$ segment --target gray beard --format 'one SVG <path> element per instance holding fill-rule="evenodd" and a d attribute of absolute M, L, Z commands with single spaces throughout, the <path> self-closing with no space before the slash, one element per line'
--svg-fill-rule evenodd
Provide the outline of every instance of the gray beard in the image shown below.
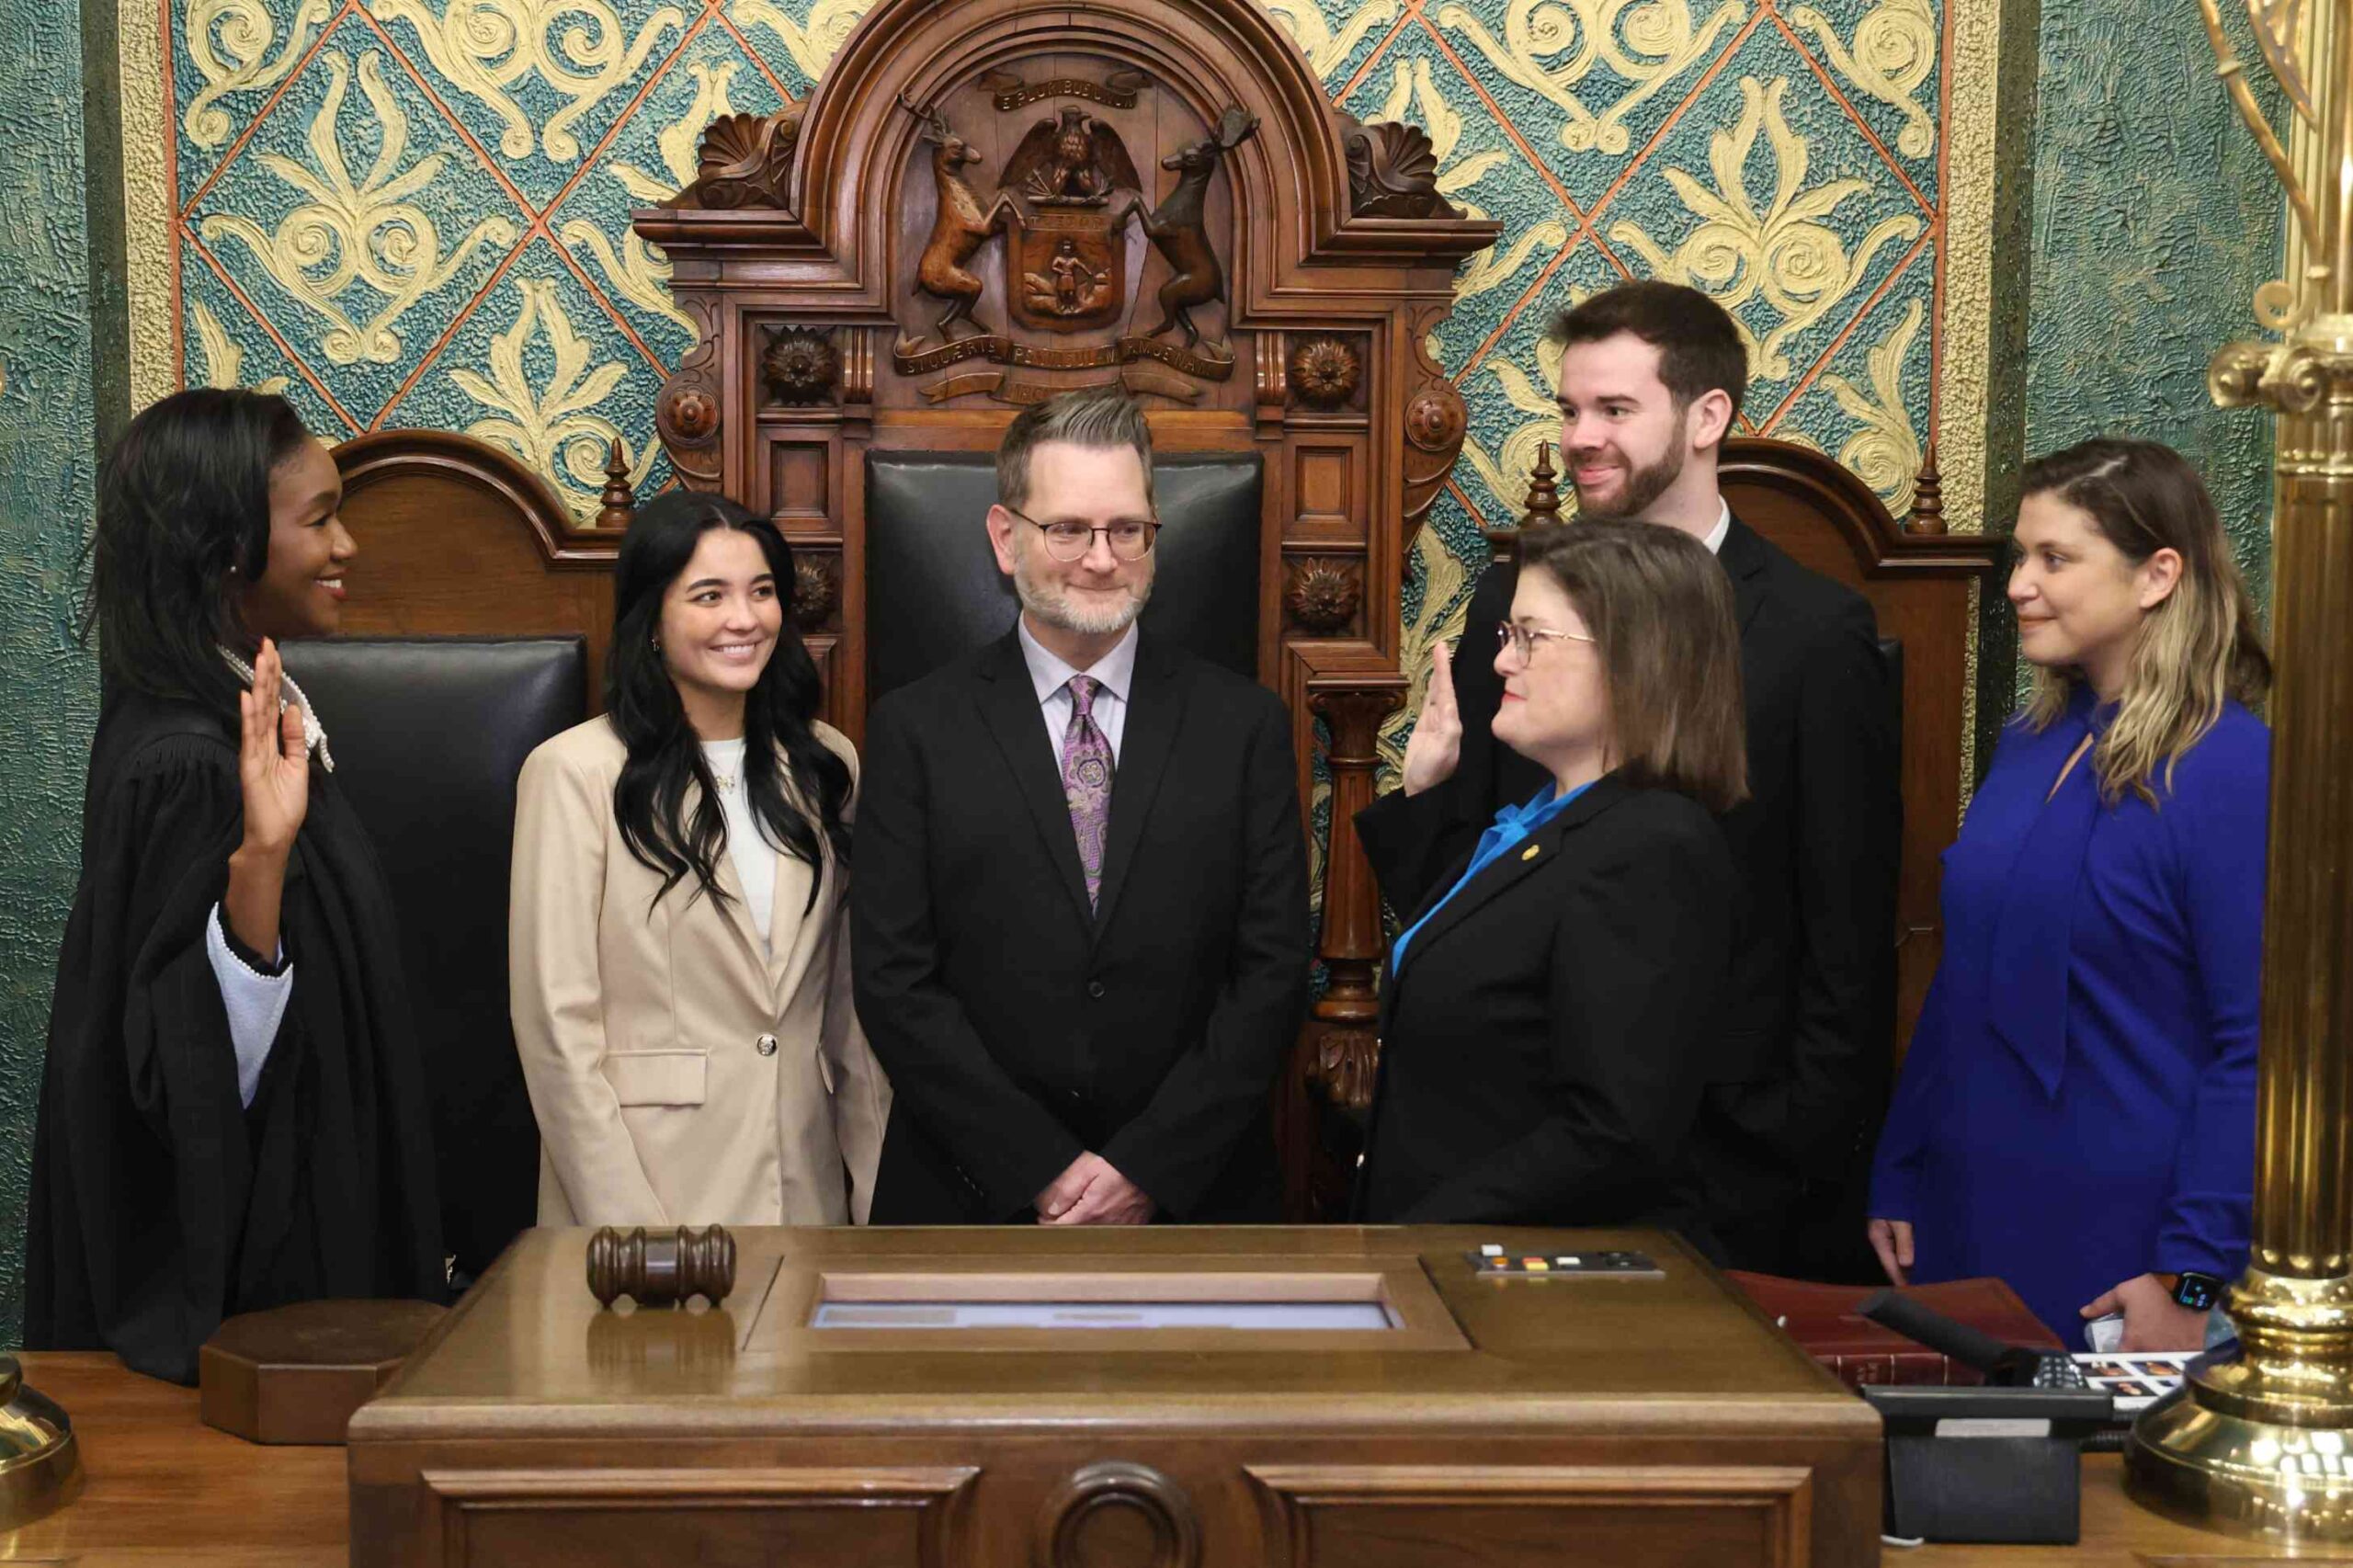
<path fill-rule="evenodd" d="M 1026 559 L 1018 563 L 1014 581 L 1017 598 L 1024 611 L 1042 624 L 1079 635 L 1100 636 L 1121 633 L 1136 621 L 1150 596 L 1153 581 L 1149 577 L 1131 591 L 1124 602 L 1097 612 L 1086 611 L 1072 602 L 1065 589 L 1032 580 Z"/>

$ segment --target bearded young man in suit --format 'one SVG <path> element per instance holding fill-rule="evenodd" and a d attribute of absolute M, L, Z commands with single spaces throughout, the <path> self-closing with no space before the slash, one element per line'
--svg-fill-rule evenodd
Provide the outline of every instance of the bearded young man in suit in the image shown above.
<path fill-rule="evenodd" d="M 1137 625 L 1154 581 L 1156 535 L 1150 437 L 1141 408 L 1121 391 L 1107 389 L 1062 395 L 1016 416 L 997 454 L 999 500 L 986 517 L 998 570 L 1012 579 L 1021 608 L 1015 629 L 974 655 L 889 695 L 870 714 L 852 895 L 852 959 L 858 1016 L 895 1088 L 870 1210 L 874 1224 L 1244 1222 L 1277 1220 L 1280 1202 L 1268 1094 L 1304 1014 L 1312 954 L 1304 850 L 1288 712 L 1276 696 Z"/>
<path fill-rule="evenodd" d="M 1745 348 L 1731 317 L 1707 295 L 1679 285 L 1643 280 L 1605 291 L 1556 316 L 1549 335 L 1561 347 L 1562 449 L 1583 516 L 1640 520 L 1691 534 L 1715 553 L 1732 582 L 1740 634 L 1750 800 L 1721 819 L 1746 896 L 1722 1039 L 1694 1138 L 1708 1215 L 1733 1267 L 1822 1278 L 1872 1277 L 1855 1235 L 1868 1140 L 1884 1104 L 1893 1043 L 1894 906 L 1901 824 L 1895 706 L 1870 605 L 1859 594 L 1800 565 L 1734 517 L 1718 487 L 1718 464 L 1748 379 Z M 1518 572 L 1505 561 L 1489 567 L 1472 595 L 1460 667 L 1442 645 L 1404 766 L 1404 790 L 1427 803 L 1404 819 L 1409 829 L 1364 842 L 1380 881 L 1422 886 L 1467 854 L 1499 806 L 1527 801 L 1546 784 L 1544 770 L 1495 740 L 1491 726 L 1503 692 L 1491 661 L 1493 628 L 1508 616 Z"/>

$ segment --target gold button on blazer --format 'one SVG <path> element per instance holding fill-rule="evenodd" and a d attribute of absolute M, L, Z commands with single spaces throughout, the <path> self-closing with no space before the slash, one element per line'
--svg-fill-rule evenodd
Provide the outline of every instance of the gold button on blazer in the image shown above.
<path fill-rule="evenodd" d="M 514 1031 L 543 1144 L 538 1219 L 542 1225 L 818 1224 L 864 1221 L 892 1093 L 858 1025 L 852 1006 L 844 870 L 827 852 L 815 901 L 808 900 L 813 869 L 790 855 L 778 855 L 771 928 L 764 947 L 745 908 L 732 858 L 722 849 L 716 863 L 725 904 L 699 892 L 690 877 L 655 902 L 662 877 L 629 853 L 613 815 L 613 789 L 627 755 L 620 738 L 601 716 L 543 743 L 528 759 L 519 780 L 510 907 L 510 995 Z M 847 738 L 821 722 L 818 737 L 858 769 Z"/>

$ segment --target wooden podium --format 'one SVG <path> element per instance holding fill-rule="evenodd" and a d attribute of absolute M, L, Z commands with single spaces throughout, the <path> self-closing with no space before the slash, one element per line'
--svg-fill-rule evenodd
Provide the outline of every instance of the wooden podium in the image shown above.
<path fill-rule="evenodd" d="M 527 1232 L 349 1429 L 351 1562 L 362 1565 L 851 1565 L 860 1568 L 1191 1568 L 1259 1563 L 1343 1568 L 1577 1562 L 1718 1568 L 1859 1565 L 1878 1561 L 1880 1423 L 1674 1238 L 1656 1233 L 1454 1229 L 1154 1229 L 744 1230 L 734 1291 L 722 1309 L 601 1310 L 585 1283 L 586 1231 Z M 1467 1256 L 1487 1242 L 1524 1254 L 1637 1248 L 1662 1266 L 1654 1278 L 1483 1279 Z M 1174 1303 L 1179 1318 L 1238 1314 L 1273 1320 L 1261 1326 L 1138 1326 Z M 1062 1326 L 955 1326 L 1017 1308 Z"/>

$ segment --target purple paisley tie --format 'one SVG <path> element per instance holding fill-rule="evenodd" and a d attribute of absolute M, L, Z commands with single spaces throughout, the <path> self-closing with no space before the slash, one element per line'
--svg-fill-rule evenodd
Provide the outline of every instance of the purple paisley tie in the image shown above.
<path fill-rule="evenodd" d="M 1109 744 L 1092 718 L 1092 704 L 1101 684 L 1089 676 L 1078 674 L 1067 683 L 1073 698 L 1073 712 L 1063 744 L 1062 774 L 1091 909 L 1097 905 L 1102 876 L 1113 772 L 1113 755 Z"/>

